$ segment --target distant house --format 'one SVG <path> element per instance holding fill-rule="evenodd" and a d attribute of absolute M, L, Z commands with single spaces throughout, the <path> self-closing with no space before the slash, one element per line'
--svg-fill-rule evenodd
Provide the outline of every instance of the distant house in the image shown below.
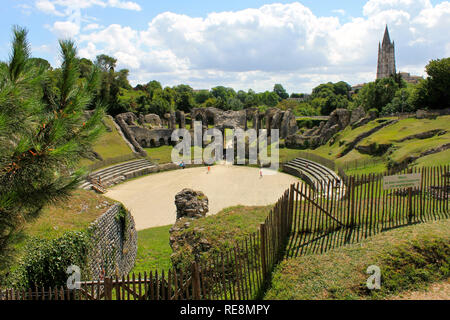
<path fill-rule="evenodd" d="M 302 97 L 288 98 L 286 99 L 289 101 L 302 102 L 308 100 L 310 96 L 310 94 L 302 94 Z"/>
<path fill-rule="evenodd" d="M 349 93 L 350 95 L 354 95 L 354 94 L 358 93 L 358 91 L 367 83 L 363 83 L 361 84 L 354 85 L 351 87 L 351 91 Z"/>
<path fill-rule="evenodd" d="M 416 84 L 421 80 L 424 78 L 420 76 L 410 75 L 410 73 L 404 72 L 399 72 L 399 73 L 403 80 L 404 80 L 408 83 Z"/>

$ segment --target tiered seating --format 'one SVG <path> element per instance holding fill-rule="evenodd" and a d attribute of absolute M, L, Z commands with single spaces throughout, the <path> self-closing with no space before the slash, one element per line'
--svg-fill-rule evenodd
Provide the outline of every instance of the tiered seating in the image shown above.
<path fill-rule="evenodd" d="M 93 187 L 93 183 L 90 181 L 96 181 L 95 186 L 98 187 L 100 186 L 104 188 L 109 186 L 131 178 L 150 173 L 152 169 L 156 167 L 155 165 L 146 159 L 141 159 L 123 163 L 99 170 L 90 174 L 88 179 L 80 185 L 80 189 L 81 188 L 88 190 Z"/>
<path fill-rule="evenodd" d="M 299 177 L 312 187 L 315 191 L 328 193 L 331 190 L 327 190 L 328 186 L 332 188 L 340 187 L 343 188 L 343 184 L 340 177 L 332 170 L 327 167 L 320 164 L 316 162 L 306 159 L 301 158 L 297 158 L 291 161 L 290 161 L 283 165 L 283 170 L 286 172 Z"/>

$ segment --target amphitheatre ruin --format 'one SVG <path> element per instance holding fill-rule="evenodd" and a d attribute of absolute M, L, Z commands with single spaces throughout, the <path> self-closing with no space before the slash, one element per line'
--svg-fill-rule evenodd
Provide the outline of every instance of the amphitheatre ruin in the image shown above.
<path fill-rule="evenodd" d="M 450 157 L 450 108 L 420 109 L 410 112 L 388 113 L 356 103 L 350 107 L 335 107 L 325 116 L 299 116 L 298 110 L 282 104 L 290 99 L 280 97 L 279 108 L 264 105 L 236 110 L 224 110 L 212 107 L 199 107 L 156 114 L 138 108 L 122 109 L 134 111 L 96 117 L 96 110 L 80 112 L 80 128 L 94 118 L 106 132 L 84 152 L 78 166 L 80 177 L 73 184 L 74 192 L 63 202 L 47 207 L 42 219 L 30 223 L 20 246 L 21 260 L 7 273 L 9 289 L 0 288 L 0 300 L 65 300 L 182 300 L 309 299 L 374 298 L 370 290 L 361 290 L 366 278 L 374 263 L 384 263 L 387 271 L 391 266 L 383 258 L 401 247 L 401 256 L 411 251 L 420 258 L 407 260 L 407 271 L 395 269 L 394 281 L 402 271 L 407 279 L 414 263 L 420 278 L 426 272 L 439 274 L 434 281 L 445 279 L 439 272 L 448 270 L 450 175 L 449 161 Z M 396 73 L 394 45 L 386 27 L 383 42 L 379 44 L 377 79 L 386 80 Z M 422 262 L 430 257 L 420 255 L 422 250 L 432 252 L 436 269 L 425 270 Z M 66 279 L 72 267 L 83 273 L 72 288 Z M 35 233 L 50 234 L 49 239 L 36 242 Z M 57 284 L 47 282 L 51 271 L 58 275 Z M 420 79 L 398 73 L 413 85 Z M 316 283 L 325 284 L 317 293 Z M 342 294 L 336 290 L 337 285 L 344 287 Z M 59 267 L 48 272 L 48 265 Z M 29 150 L 33 157 L 42 154 Z M 75 256 L 82 269 L 72 261 Z M 350 85 L 346 97 L 351 98 Z M 392 292 L 383 292 L 383 298 Z M 427 241 L 437 239 L 432 245 Z"/>
<path fill-rule="evenodd" d="M 173 163 L 158 166 L 146 160 L 137 160 L 119 165 L 114 173 L 110 167 L 91 174 L 90 181 L 82 185 L 83 188 L 90 188 L 94 185 L 105 191 L 105 195 L 121 202 L 132 211 L 137 230 L 174 223 L 176 219 L 173 198 L 178 191 L 185 187 L 204 191 L 210 199 L 210 207 L 209 214 L 214 214 L 225 208 L 235 205 L 267 205 L 276 201 L 279 195 L 292 183 L 297 181 L 297 177 L 281 172 L 271 172 L 266 168 L 258 168 L 242 166 L 234 166 L 220 160 L 209 173 L 204 167 L 180 169 L 179 164 Z M 193 121 L 201 121 L 204 132 L 210 127 L 218 129 L 222 132 L 226 129 L 270 129 L 279 130 L 281 139 L 293 134 L 298 130 L 295 117 L 292 112 L 272 108 L 263 114 L 256 108 L 237 111 L 224 111 L 214 108 L 195 108 L 190 115 L 192 122 L 187 125 L 193 128 Z M 177 111 L 165 114 L 162 120 L 157 114 L 137 115 L 130 113 L 119 114 L 115 118 L 115 122 L 129 145 L 140 156 L 146 156 L 145 147 L 158 147 L 164 145 L 174 145 L 171 139 L 173 131 L 177 128 L 186 128 L 186 118 L 184 112 Z M 106 189 L 106 187 L 129 178 L 148 173 L 156 173 L 151 175 Z M 171 172 L 158 172 L 172 169 L 179 169 Z M 147 210 L 151 206 L 152 210 Z"/>

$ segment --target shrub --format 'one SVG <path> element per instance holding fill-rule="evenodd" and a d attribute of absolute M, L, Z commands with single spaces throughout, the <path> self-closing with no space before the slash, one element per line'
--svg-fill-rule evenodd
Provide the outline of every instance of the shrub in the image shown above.
<path fill-rule="evenodd" d="M 127 239 L 127 232 L 129 224 L 128 215 L 128 213 L 126 209 L 122 206 L 121 206 L 115 217 L 115 220 L 120 224 L 121 228 L 121 232 L 122 238 L 125 242 Z"/>
<path fill-rule="evenodd" d="M 82 271 L 85 267 L 88 250 L 88 233 L 76 231 L 65 233 L 62 237 L 52 240 L 37 238 L 33 238 L 28 241 L 26 245 L 26 253 L 21 262 L 13 277 L 15 283 L 11 284 L 16 288 L 25 289 L 39 287 L 46 287 L 65 286 L 68 276 L 66 273 L 67 267 L 71 265 L 77 265 Z"/>

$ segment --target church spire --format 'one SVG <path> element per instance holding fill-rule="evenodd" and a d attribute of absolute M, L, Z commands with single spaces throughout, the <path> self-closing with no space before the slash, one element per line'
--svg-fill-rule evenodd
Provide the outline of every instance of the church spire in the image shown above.
<path fill-rule="evenodd" d="M 385 78 L 391 75 L 396 73 L 395 58 L 395 51 L 394 42 L 391 43 L 390 37 L 389 35 L 388 26 L 386 25 L 384 34 L 380 49 L 380 44 L 379 42 L 377 73 L 377 79 Z"/>
<path fill-rule="evenodd" d="M 383 45 L 383 46 L 391 44 L 388 28 L 387 24 L 386 23 L 385 31 L 382 43 Z"/>

